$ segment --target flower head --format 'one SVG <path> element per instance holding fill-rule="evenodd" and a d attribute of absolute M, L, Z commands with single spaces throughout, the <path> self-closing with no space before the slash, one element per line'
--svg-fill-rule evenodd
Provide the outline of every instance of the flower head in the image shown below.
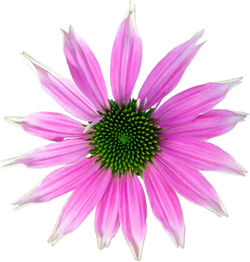
<path fill-rule="evenodd" d="M 63 165 L 48 175 L 32 192 L 15 202 L 19 207 L 28 203 L 38 203 L 48 201 L 68 192 L 74 191 L 63 209 L 55 229 L 48 240 L 53 243 L 66 234 L 71 232 L 78 227 L 96 206 L 95 227 L 99 248 L 107 247 L 117 232 L 120 225 L 127 241 L 136 259 L 140 258 L 144 239 L 146 234 L 146 224 L 147 210 L 145 196 L 140 181 L 144 182 L 153 212 L 177 246 L 184 247 L 184 224 L 182 210 L 176 193 L 201 206 L 207 207 L 222 217 L 227 214 L 216 192 L 198 170 L 217 170 L 242 175 L 246 172 L 229 154 L 205 140 L 229 132 L 237 123 L 245 118 L 246 114 L 233 112 L 228 110 L 213 109 L 226 95 L 231 88 L 240 83 L 241 78 L 220 82 L 211 82 L 193 87 L 174 96 L 162 104 L 162 99 L 174 89 L 180 80 L 185 70 L 204 43 L 197 44 L 204 32 L 197 33 L 189 40 L 170 51 L 155 67 L 144 82 L 137 98 L 133 98 L 132 92 L 140 70 L 142 55 L 142 43 L 134 24 L 133 11 L 120 25 L 113 47 L 111 59 L 111 85 L 113 98 L 109 98 L 102 73 L 96 58 L 84 40 L 79 37 L 70 26 L 69 32 L 64 32 L 64 51 L 73 81 L 57 76 L 24 52 L 24 56 L 34 65 L 44 90 L 52 96 L 66 111 L 84 122 L 77 121 L 63 114 L 48 112 L 38 112 L 25 117 L 8 117 L 7 120 L 20 126 L 29 133 L 55 142 L 12 160 L 6 165 L 21 163 L 33 168 L 39 168 Z"/>

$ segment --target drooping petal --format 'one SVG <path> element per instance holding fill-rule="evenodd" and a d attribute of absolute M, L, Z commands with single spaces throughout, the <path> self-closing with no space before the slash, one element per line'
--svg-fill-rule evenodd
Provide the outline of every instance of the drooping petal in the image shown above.
<path fill-rule="evenodd" d="M 208 139 L 213 137 L 218 136 L 230 131 L 239 122 L 244 120 L 247 114 L 243 113 L 233 112 L 228 110 L 224 110 L 214 109 L 216 110 L 211 110 L 204 114 L 200 115 L 194 119 L 187 122 L 182 123 L 179 125 L 175 125 L 164 128 L 164 136 L 169 137 L 173 136 L 174 137 L 185 137 L 199 139 Z"/>
<path fill-rule="evenodd" d="M 66 58 L 72 77 L 79 88 L 88 98 L 95 105 L 98 110 L 103 110 L 103 108 L 108 106 L 108 96 L 107 91 L 102 73 L 98 62 L 93 53 L 89 47 L 86 42 L 73 32 L 72 26 L 70 27 L 68 33 L 64 32 L 64 51 Z"/>
<path fill-rule="evenodd" d="M 38 73 L 38 76 L 43 87 L 45 91 L 51 95 L 66 111 L 77 117 L 86 121 L 91 121 L 98 115 L 96 111 L 97 109 L 89 99 L 83 94 L 81 92 L 74 83 L 69 80 L 55 75 L 51 73 L 42 65 L 34 59 L 25 53 L 24 54 L 25 58 L 29 60 L 34 66 Z"/>
<path fill-rule="evenodd" d="M 56 227 L 49 240 L 53 245 L 53 242 L 64 235 L 71 232 L 79 226 L 85 219 L 102 198 L 110 181 L 111 173 L 101 170 L 94 172 L 89 176 L 85 178 L 82 182 L 75 190 L 67 202 L 63 209 L 60 217 Z"/>
<path fill-rule="evenodd" d="M 136 175 L 133 178 L 131 174 L 121 177 L 120 188 L 120 215 L 121 227 L 127 241 L 136 259 L 140 259 L 142 251 L 144 239 L 146 234 L 146 222 L 147 212 L 145 196 L 141 185 Z"/>
<path fill-rule="evenodd" d="M 138 98 L 140 99 L 142 107 L 145 104 L 144 108 L 148 109 L 157 103 L 158 103 L 170 92 L 174 89 L 180 80 L 185 70 L 192 60 L 198 51 L 201 45 L 195 46 L 197 42 L 203 34 L 203 31 L 196 34 L 190 39 L 184 43 L 176 47 L 171 51 L 156 65 L 147 78 L 142 87 L 139 93 Z"/>
<path fill-rule="evenodd" d="M 175 158 L 170 155 L 165 153 L 160 153 L 154 161 L 154 162 L 159 170 L 165 177 L 173 188 L 181 195 L 192 202 L 205 207 L 213 211 L 218 215 L 223 216 L 223 215 L 228 216 L 215 190 L 210 184 L 200 173 L 200 172 L 190 167 L 183 162 Z"/>
<path fill-rule="evenodd" d="M 38 203 L 42 202 L 49 201 L 55 198 L 73 190 L 85 179 L 90 176 L 93 175 L 93 171 L 97 171 L 98 168 L 94 162 L 94 159 L 89 159 L 85 158 L 75 164 L 57 169 L 48 175 L 41 183 L 41 184 L 29 193 L 22 197 L 13 204 L 20 206 L 24 205 L 28 203 Z"/>
<path fill-rule="evenodd" d="M 171 238 L 177 246 L 184 247 L 184 239 L 185 229 L 182 210 L 179 200 L 176 194 L 163 175 L 155 168 L 150 164 L 146 169 L 144 173 L 144 181 L 147 192 L 152 209 L 155 215 L 160 221 L 169 234 Z"/>
<path fill-rule="evenodd" d="M 20 157 L 17 157 L 11 162 L 4 166 L 9 166 L 21 163 L 31 168 L 42 168 L 72 163 L 78 161 L 83 158 L 87 155 L 90 149 L 89 142 L 82 139 L 73 139 L 69 140 L 66 140 L 47 145 L 43 147 L 36 149 L 32 152 Z"/>
<path fill-rule="evenodd" d="M 114 43 L 112 51 L 111 62 L 111 68 L 110 72 L 112 92 L 115 100 L 120 106 L 124 102 L 127 104 L 130 98 L 136 81 L 140 70 L 142 55 L 142 44 L 141 39 L 136 30 L 134 23 L 133 11 L 130 11 L 128 16 L 121 24 L 118 30 Z"/>
<path fill-rule="evenodd" d="M 244 175 L 245 171 L 234 159 L 234 158 L 224 151 L 217 146 L 207 142 L 198 140 L 181 138 L 177 138 L 175 139 L 173 138 L 168 140 L 164 140 L 161 147 L 164 153 L 166 153 L 179 159 L 184 162 L 191 167 L 195 169 L 204 170 L 215 170 L 237 174 Z"/>
<path fill-rule="evenodd" d="M 26 117 L 6 117 L 6 120 L 14 124 L 19 125 L 27 132 L 33 135 L 41 137 L 49 140 L 56 141 L 61 141 L 67 138 L 78 138 L 83 136 L 84 127 L 78 122 L 72 119 L 65 115 L 59 113 L 49 112 L 37 112 L 30 115 Z"/>
<path fill-rule="evenodd" d="M 242 78 L 238 78 L 233 80 L 221 82 L 212 82 L 194 87 L 186 90 L 176 95 L 168 100 L 154 113 L 154 117 L 158 119 L 161 126 L 164 127 L 175 125 L 191 120 L 195 118 L 200 114 L 204 113 L 210 110 L 224 98 L 230 88 L 239 84 L 241 79 Z"/>
<path fill-rule="evenodd" d="M 95 219 L 95 231 L 97 235 L 99 248 L 101 249 L 109 246 L 111 239 L 114 237 L 118 230 L 120 225 L 119 216 L 119 176 L 117 175 L 112 177 L 108 187 L 101 200 L 98 204 L 96 208 Z"/>

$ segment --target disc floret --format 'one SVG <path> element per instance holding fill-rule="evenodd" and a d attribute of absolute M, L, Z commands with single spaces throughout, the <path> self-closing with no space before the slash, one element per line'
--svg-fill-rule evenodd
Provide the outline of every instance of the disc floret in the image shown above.
<path fill-rule="evenodd" d="M 160 128 L 154 123 L 154 118 L 151 117 L 154 109 L 152 108 L 146 111 L 137 108 L 137 101 L 133 99 L 129 101 L 126 106 L 124 102 L 121 107 L 114 100 L 109 100 L 110 109 L 105 108 L 105 113 L 99 112 L 99 114 L 104 116 L 99 122 L 92 127 L 92 131 L 87 133 L 92 136 L 88 139 L 92 148 L 90 151 L 91 157 L 97 156 L 96 162 L 100 162 L 100 168 L 111 169 L 112 175 L 117 174 L 120 176 L 130 172 L 132 175 L 136 174 L 142 176 L 142 169 L 145 169 L 147 162 L 153 163 L 153 159 L 156 152 L 161 152 L 158 145 Z"/>

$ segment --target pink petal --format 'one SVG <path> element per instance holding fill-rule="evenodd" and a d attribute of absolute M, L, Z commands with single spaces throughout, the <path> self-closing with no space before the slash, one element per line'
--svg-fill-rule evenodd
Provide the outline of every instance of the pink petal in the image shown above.
<path fill-rule="evenodd" d="M 111 84 L 113 95 L 116 102 L 120 105 L 124 102 L 127 104 L 130 98 L 136 81 L 140 70 L 142 55 L 142 44 L 141 39 L 136 30 L 134 23 L 134 18 L 131 10 L 128 16 L 121 24 L 119 28 L 114 42 L 111 59 L 111 68 L 110 72 L 111 80 Z"/>
<path fill-rule="evenodd" d="M 180 80 L 185 70 L 192 60 L 196 54 L 201 45 L 195 46 L 200 37 L 203 35 L 203 30 L 193 36 L 191 39 L 180 45 L 175 48 L 166 55 L 155 67 L 149 75 L 143 85 L 139 93 L 138 97 L 141 101 L 141 105 L 145 105 L 145 109 L 148 109 L 157 103 L 158 103 L 170 92 L 174 89 Z"/>
<path fill-rule="evenodd" d="M 154 214 L 158 218 L 173 240 L 177 246 L 184 247 L 184 237 L 185 229 L 182 210 L 179 200 L 175 192 L 169 184 L 164 176 L 155 168 L 151 165 L 148 165 L 144 173 L 144 181 L 147 192 L 152 209 Z"/>
<path fill-rule="evenodd" d="M 118 230 L 120 225 L 119 216 L 119 176 L 115 175 L 117 176 L 113 176 L 106 191 L 101 200 L 98 204 L 96 208 L 95 219 L 95 230 L 97 235 L 99 248 L 101 249 L 109 246 L 111 240 L 116 234 Z"/>
<path fill-rule="evenodd" d="M 165 153 L 161 153 L 154 161 L 154 162 L 159 170 L 165 177 L 174 189 L 180 194 L 187 199 L 197 204 L 205 207 L 213 211 L 218 215 L 223 216 L 223 215 L 228 216 L 216 192 L 206 179 L 201 175 L 199 171 L 191 168 L 183 162 L 174 157 L 170 155 Z"/>
<path fill-rule="evenodd" d="M 30 192 L 18 200 L 13 204 L 21 206 L 29 203 L 37 203 L 42 202 L 49 201 L 68 192 L 69 192 L 76 188 L 82 181 L 88 177 L 93 175 L 93 171 L 97 171 L 98 167 L 94 162 L 94 159 L 89 159 L 85 158 L 77 163 L 69 166 L 62 167 L 56 170 L 51 173 L 42 181 L 40 185 Z"/>
<path fill-rule="evenodd" d="M 146 234 L 146 222 L 147 212 L 145 196 L 141 185 L 137 177 L 138 176 L 131 177 L 133 176 L 129 174 L 121 177 L 120 188 L 120 218 L 122 230 L 129 245 L 136 259 L 140 259 L 142 251 L 144 239 Z"/>
<path fill-rule="evenodd" d="M 60 217 L 56 227 L 49 239 L 52 244 L 59 238 L 60 238 L 66 234 L 71 232 L 79 226 L 85 219 L 101 199 L 105 192 L 111 178 L 111 174 L 102 170 L 94 172 L 92 175 L 86 177 L 82 182 L 75 190 L 67 202 L 63 209 Z"/>
<path fill-rule="evenodd" d="M 230 88 L 239 84 L 241 79 L 241 78 L 225 82 L 213 82 L 197 86 L 186 90 L 178 94 L 171 98 L 167 101 L 154 113 L 154 117 L 158 119 L 161 126 L 164 127 L 175 125 L 191 120 L 195 118 L 200 114 L 204 113 L 210 110 L 224 98 Z"/>
<path fill-rule="evenodd" d="M 48 71 L 45 67 L 40 64 L 30 56 L 24 53 L 25 58 L 27 58 L 34 66 L 38 73 L 38 76 L 42 85 L 46 92 L 50 94 L 66 111 L 77 117 L 86 121 L 91 121 L 98 115 L 96 111 L 97 109 L 88 98 L 84 96 L 78 88 L 70 80 L 54 75 Z"/>
<path fill-rule="evenodd" d="M 85 127 L 84 128 L 84 132 L 82 133 L 85 133 L 90 130 L 92 126 L 93 126 L 104 118 L 104 117 L 103 113 L 102 115 L 99 115 Z"/>
<path fill-rule="evenodd" d="M 193 119 L 187 122 L 182 123 L 179 125 L 175 125 L 167 127 L 164 131 L 164 135 L 167 137 L 173 136 L 174 137 L 186 137 L 200 139 L 208 139 L 213 137 L 218 136 L 230 131 L 239 122 L 244 120 L 247 114 L 234 112 L 227 110 L 223 110 L 215 109 L 217 110 L 212 110 Z"/>
<path fill-rule="evenodd" d="M 20 117 L 6 117 L 6 120 L 12 123 L 19 125 L 27 132 L 33 135 L 41 137 L 49 140 L 56 141 L 61 141 L 67 138 L 78 138 L 83 136 L 84 128 L 82 124 L 72 119 L 65 115 L 59 113 L 49 112 L 37 112 L 39 113 L 34 113 L 24 118 Z"/>
<path fill-rule="evenodd" d="M 16 165 L 20 163 L 25 165 L 31 168 L 42 168 L 72 163 L 78 161 L 86 156 L 91 148 L 88 141 L 84 141 L 83 139 L 74 139 L 70 140 L 67 140 L 60 142 L 53 143 L 40 148 L 36 149 L 32 152 L 16 158 L 11 162 L 4 166 Z"/>
<path fill-rule="evenodd" d="M 72 76 L 76 84 L 79 88 L 92 102 L 96 107 L 97 109 L 101 110 L 105 107 L 108 107 L 108 96 L 107 91 L 102 73 L 99 64 L 91 50 L 88 46 L 87 43 L 73 32 L 72 27 L 70 27 L 68 33 L 64 32 L 64 51 L 69 68 Z"/>
<path fill-rule="evenodd" d="M 204 170 L 215 170 L 237 174 L 244 175 L 245 171 L 234 159 L 234 158 L 224 151 L 218 147 L 210 143 L 203 141 L 191 139 L 179 138 L 173 139 L 165 140 L 161 147 L 164 153 L 166 153 L 185 162 L 186 164 L 195 169 Z"/>

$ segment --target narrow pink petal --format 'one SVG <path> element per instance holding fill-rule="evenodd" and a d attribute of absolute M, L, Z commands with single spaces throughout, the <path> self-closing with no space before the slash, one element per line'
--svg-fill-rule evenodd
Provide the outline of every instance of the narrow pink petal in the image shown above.
<path fill-rule="evenodd" d="M 93 171 L 97 171 L 98 167 L 94 162 L 94 159 L 88 159 L 86 158 L 74 164 L 69 166 L 62 167 L 56 170 L 51 173 L 42 181 L 40 185 L 30 192 L 15 202 L 14 204 L 19 206 L 24 205 L 28 203 L 38 203 L 52 200 L 53 199 L 66 193 L 71 191 L 77 187 L 82 181 L 88 177 L 93 175 Z"/>
<path fill-rule="evenodd" d="M 120 218 L 122 230 L 129 245 L 136 259 L 140 259 L 142 252 L 143 244 L 146 233 L 147 227 L 146 229 L 146 224 L 147 210 L 145 196 L 141 185 L 136 175 L 133 177 L 129 174 L 121 177 L 120 188 Z"/>
<path fill-rule="evenodd" d="M 234 112 L 228 110 L 224 110 L 214 109 L 216 110 L 211 110 L 204 114 L 199 115 L 199 116 L 187 122 L 182 123 L 179 125 L 175 125 L 164 128 L 164 136 L 169 137 L 171 136 L 176 137 L 184 137 L 200 139 L 207 139 L 224 134 L 234 128 L 237 123 L 244 120 L 247 114 Z"/>
<path fill-rule="evenodd" d="M 36 149 L 32 152 L 24 155 L 25 156 L 18 157 L 13 161 L 7 164 L 6 166 L 14 165 L 20 163 L 25 165 L 31 168 L 42 168 L 72 163 L 78 161 L 86 156 L 91 148 L 88 141 L 84 141 L 83 139 L 73 139 L 69 140 L 66 140 L 47 145 L 43 147 Z"/>
<path fill-rule="evenodd" d="M 141 39 L 136 30 L 134 23 L 133 11 L 130 11 L 128 16 L 121 24 L 119 28 L 114 42 L 111 59 L 111 68 L 110 73 L 111 81 L 111 85 L 114 98 L 120 106 L 123 102 L 128 103 L 130 98 L 136 81 L 140 70 L 142 55 L 142 44 Z"/>
<path fill-rule="evenodd" d="M 165 153 L 161 153 L 154 161 L 154 162 L 159 170 L 165 177 L 174 189 L 180 194 L 187 199 L 197 204 L 205 207 L 213 211 L 220 216 L 227 215 L 225 210 L 215 190 L 209 183 L 200 173 L 200 172 L 190 167 L 180 160 L 170 155 Z"/>
<path fill-rule="evenodd" d="M 19 125 L 27 132 L 33 135 L 41 137 L 49 140 L 56 141 L 61 141 L 67 138 L 78 138 L 83 136 L 84 128 L 82 124 L 72 119 L 65 115 L 59 113 L 49 112 L 38 112 L 30 115 L 26 117 L 6 117 L 6 120 L 12 123 Z"/>
<path fill-rule="evenodd" d="M 210 110 L 224 98 L 230 88 L 239 84 L 241 79 L 241 78 L 229 81 L 221 82 L 213 82 L 197 86 L 186 90 L 178 94 L 171 98 L 167 101 L 154 113 L 154 117 L 158 119 L 161 126 L 164 127 L 175 125 L 191 120 L 195 118 L 200 114 L 204 113 Z"/>
<path fill-rule="evenodd" d="M 38 76 L 43 87 L 45 91 L 51 95 L 66 111 L 77 117 L 86 121 L 91 121 L 98 115 L 96 111 L 97 109 L 87 97 L 83 94 L 81 92 L 74 83 L 69 80 L 55 75 L 51 73 L 43 66 L 31 57 L 24 53 L 25 58 L 27 58 L 34 66 L 38 73 Z"/>
<path fill-rule="evenodd" d="M 197 42 L 203 34 L 203 30 L 193 36 L 191 39 L 180 45 L 176 47 L 165 56 L 155 67 L 149 75 L 143 85 L 139 93 L 138 97 L 141 101 L 141 105 L 145 105 L 145 109 L 148 109 L 157 103 L 158 103 L 170 92 L 174 89 L 180 80 L 185 70 L 192 60 L 198 51 L 201 45 L 195 46 Z"/>
<path fill-rule="evenodd" d="M 119 176 L 113 176 L 106 191 L 101 200 L 98 204 L 96 209 L 95 218 L 95 230 L 97 235 L 99 248 L 101 249 L 109 246 L 111 240 L 116 234 L 118 230 L 120 225 L 119 216 Z"/>
<path fill-rule="evenodd" d="M 224 151 L 217 146 L 207 142 L 203 141 L 185 138 L 177 138 L 175 139 L 173 138 L 168 140 L 164 140 L 161 147 L 164 153 L 166 153 L 179 159 L 184 162 L 191 167 L 195 169 L 204 170 L 215 170 L 237 174 L 244 175 L 245 171 L 234 159 L 234 158 Z"/>
<path fill-rule="evenodd" d="M 96 107 L 97 109 L 102 110 L 103 108 L 108 106 L 108 96 L 107 91 L 102 73 L 98 62 L 91 50 L 85 41 L 78 36 L 73 32 L 72 27 L 70 27 L 68 33 L 64 32 L 64 51 L 69 68 L 72 76 L 76 84 L 79 88 L 92 102 Z"/>
<path fill-rule="evenodd" d="M 144 181 L 147 192 L 152 209 L 154 214 L 160 221 L 169 234 L 171 238 L 175 243 L 178 246 L 184 247 L 184 239 L 185 229 L 183 215 L 180 203 L 178 198 L 175 192 L 169 184 L 164 176 L 155 168 L 150 164 L 146 169 L 144 173 Z"/>
<path fill-rule="evenodd" d="M 84 132 L 82 133 L 86 133 L 90 128 L 91 130 L 92 125 L 93 126 L 104 118 L 104 117 L 103 113 L 102 115 L 99 115 L 85 127 L 84 128 Z"/>
<path fill-rule="evenodd" d="M 66 234 L 71 232 L 79 226 L 85 219 L 101 199 L 106 190 L 111 178 L 111 174 L 102 170 L 93 173 L 89 176 L 84 179 L 81 183 L 75 190 L 67 202 L 63 209 L 56 227 L 49 240 L 53 244 L 54 241 Z"/>

